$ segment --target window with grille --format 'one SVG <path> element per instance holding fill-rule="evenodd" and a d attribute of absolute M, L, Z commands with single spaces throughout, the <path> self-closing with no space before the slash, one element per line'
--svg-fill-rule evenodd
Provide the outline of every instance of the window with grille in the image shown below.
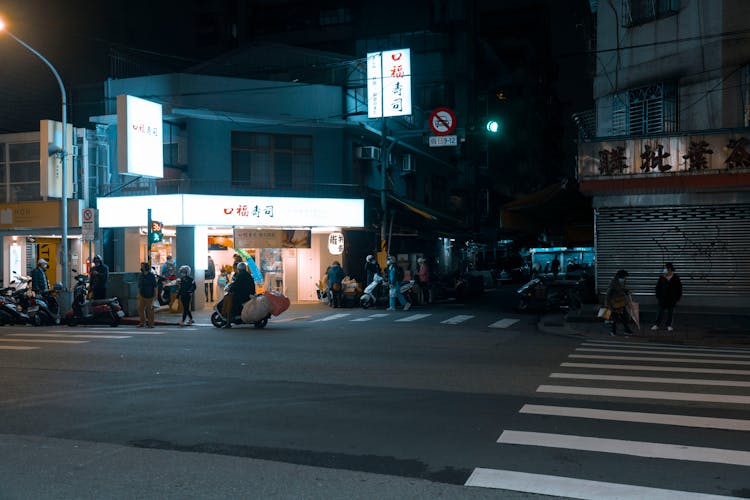
<path fill-rule="evenodd" d="M 680 5 L 680 0 L 622 0 L 622 25 L 628 27 L 649 22 L 658 19 L 678 13 Z"/>
<path fill-rule="evenodd" d="M 641 135 L 672 132 L 677 130 L 677 119 L 676 86 L 671 83 L 659 83 L 622 92 L 612 96 L 612 124 L 611 135 Z"/>
<path fill-rule="evenodd" d="M 252 188 L 309 189 L 313 180 L 312 136 L 241 132 L 232 132 L 231 144 L 232 152 L 232 187 Z"/>

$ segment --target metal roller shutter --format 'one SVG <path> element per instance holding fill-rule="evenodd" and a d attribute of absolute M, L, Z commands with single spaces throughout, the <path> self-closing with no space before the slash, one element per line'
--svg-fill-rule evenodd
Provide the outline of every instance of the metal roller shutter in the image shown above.
<path fill-rule="evenodd" d="M 643 303 L 653 302 L 654 287 L 664 262 L 672 262 L 683 283 L 684 293 L 683 304 L 750 308 L 750 204 L 737 205 L 598 208 L 596 212 L 597 289 L 601 293 L 605 292 L 610 280 L 618 269 L 626 269 L 629 273 L 629 283 L 634 295 L 644 297 Z"/>

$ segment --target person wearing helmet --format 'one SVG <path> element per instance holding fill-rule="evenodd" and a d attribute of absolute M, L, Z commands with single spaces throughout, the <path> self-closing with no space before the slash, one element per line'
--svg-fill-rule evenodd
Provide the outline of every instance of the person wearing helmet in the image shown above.
<path fill-rule="evenodd" d="M 617 324 L 622 322 L 626 336 L 633 333 L 630 327 L 629 309 L 631 306 L 631 293 L 627 285 L 628 272 L 623 269 L 617 271 L 610 284 L 606 293 L 606 303 L 611 311 L 611 331 L 610 335 L 617 336 Z"/>
<path fill-rule="evenodd" d="M 373 255 L 368 255 L 366 258 L 365 270 L 366 280 L 365 286 L 369 285 L 373 280 L 375 275 L 381 273 L 381 269 L 377 261 Z"/>
<path fill-rule="evenodd" d="M 405 298 L 400 289 L 404 273 L 402 268 L 398 264 L 394 256 L 389 256 L 388 261 L 388 268 L 387 268 L 389 284 L 389 308 L 385 309 L 388 311 L 396 311 L 396 301 L 398 301 L 402 307 L 404 311 L 408 311 L 412 305 Z"/>
<path fill-rule="evenodd" d="M 190 276 L 191 270 L 190 266 L 186 265 L 181 265 L 178 271 L 179 281 L 179 297 L 183 308 L 182 317 L 179 323 L 180 326 L 193 324 L 194 322 L 191 310 L 192 299 L 196 286 L 194 279 Z"/>
<path fill-rule="evenodd" d="M 46 269 L 48 268 L 48 264 L 46 260 L 40 257 L 37 262 L 37 266 L 32 270 L 31 275 L 31 286 L 32 290 L 38 293 L 47 290 L 49 287 L 49 283 L 48 278 L 46 274 Z"/>
<path fill-rule="evenodd" d="M 231 320 L 240 313 L 243 304 L 250 299 L 251 295 L 255 295 L 255 283 L 251 274 L 248 270 L 248 264 L 240 261 L 237 265 L 237 270 L 229 287 L 229 291 L 231 294 L 231 313 L 227 315 L 227 323 L 224 328 L 231 328 Z"/>
<path fill-rule="evenodd" d="M 96 255 L 93 260 L 94 265 L 90 272 L 90 286 L 94 300 L 106 298 L 106 288 L 108 280 L 109 270 L 108 266 L 104 264 L 101 255 Z"/>

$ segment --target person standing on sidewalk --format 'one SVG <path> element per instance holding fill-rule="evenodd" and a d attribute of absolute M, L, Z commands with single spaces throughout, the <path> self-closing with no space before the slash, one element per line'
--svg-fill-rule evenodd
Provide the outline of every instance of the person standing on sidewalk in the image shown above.
<path fill-rule="evenodd" d="M 674 309 L 682 294 L 682 286 L 680 278 L 674 271 L 673 263 L 667 262 L 662 269 L 662 273 L 658 279 L 655 291 L 656 296 L 659 306 L 659 310 L 656 322 L 651 328 L 652 331 L 657 331 L 663 319 L 666 319 L 666 327 L 669 332 L 674 331 L 672 326 Z"/>
<path fill-rule="evenodd" d="M 215 264 L 211 256 L 209 254 L 208 259 L 207 269 L 205 270 L 204 281 L 205 279 L 204 285 L 205 297 L 207 302 L 214 302 L 214 280 L 216 277 L 216 273 Z"/>
<path fill-rule="evenodd" d="M 139 318 L 139 328 L 147 327 L 154 328 L 154 306 L 153 304 L 156 293 L 157 285 L 157 279 L 147 262 L 141 262 L 141 271 L 138 276 L 137 283 L 137 306 Z"/>
<path fill-rule="evenodd" d="M 397 263 L 393 256 L 388 256 L 388 263 L 389 297 L 389 307 L 387 311 L 396 311 L 396 300 L 402 305 L 404 312 L 410 309 L 411 305 L 405 298 L 401 292 L 400 288 L 404 273 L 402 268 Z"/>
<path fill-rule="evenodd" d="M 631 299 L 630 296 L 630 291 L 627 287 L 627 282 L 628 272 L 623 269 L 617 271 L 608 288 L 606 295 L 606 305 L 611 309 L 611 315 L 610 319 L 612 323 L 611 330 L 611 336 L 617 336 L 617 324 L 622 322 L 626 336 L 633 333 L 629 325 L 630 319 L 630 313 L 629 308 Z"/>
<path fill-rule="evenodd" d="M 182 317 L 179 323 L 180 326 L 184 326 L 185 324 L 192 325 L 194 322 L 191 310 L 192 297 L 196 287 L 194 279 L 190 276 L 191 270 L 190 266 L 184 265 L 178 269 L 179 283 L 179 297 L 183 308 Z"/>
<path fill-rule="evenodd" d="M 328 286 L 331 293 L 331 306 L 335 308 L 341 307 L 342 297 L 343 291 L 342 286 L 342 282 L 345 276 L 344 270 L 343 269 L 338 261 L 333 261 L 327 272 L 328 282 Z"/>
<path fill-rule="evenodd" d="M 91 270 L 90 275 L 90 288 L 92 292 L 92 299 L 102 299 L 106 298 L 106 289 L 108 281 L 109 269 L 107 265 L 103 263 L 102 256 L 100 255 L 96 255 L 93 260 L 94 266 Z"/>

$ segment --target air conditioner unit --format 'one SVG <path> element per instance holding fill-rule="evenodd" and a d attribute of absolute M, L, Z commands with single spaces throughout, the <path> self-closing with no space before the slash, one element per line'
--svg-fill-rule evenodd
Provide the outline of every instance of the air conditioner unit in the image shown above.
<path fill-rule="evenodd" d="M 357 157 L 361 159 L 370 160 L 380 160 L 380 148 L 373 146 L 364 146 L 357 149 Z"/>
<path fill-rule="evenodd" d="M 414 157 L 410 154 L 405 154 L 402 156 L 401 171 L 403 173 L 412 173 L 416 171 L 416 166 Z"/>

